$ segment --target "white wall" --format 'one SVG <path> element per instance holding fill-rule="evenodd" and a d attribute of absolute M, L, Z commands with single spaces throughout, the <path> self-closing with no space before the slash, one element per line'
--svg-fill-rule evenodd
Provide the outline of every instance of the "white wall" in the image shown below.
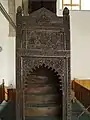
<path fill-rule="evenodd" d="M 15 87 L 15 64 L 14 66 L 15 62 L 15 43 L 14 45 L 15 41 L 15 38 L 10 38 L 8 37 L 9 33 L 9 24 L 5 17 L 3 16 L 1 12 L 0 13 L 0 45 L 2 48 L 3 49 L 1 53 L 0 51 L 0 84 L 2 83 L 2 79 L 6 80 L 5 81 L 5 85 L 7 86 L 11 84 L 13 84 Z M 0 1 L 2 3 L 8 13 L 8 2 L 3 0 Z"/>
<path fill-rule="evenodd" d="M 7 70 L 7 62 L 8 64 L 7 59 L 7 47 L 8 37 L 7 36 L 8 32 L 8 28 L 7 30 L 8 26 L 8 23 L 4 17 L 3 17 L 1 13 L 0 14 L 0 45 L 2 48 L 2 52 L 0 52 L 0 84 L 2 82 L 1 79 L 5 79 L 7 81 L 4 83 L 8 84 L 8 82 L 7 75 L 8 77 Z"/>
<path fill-rule="evenodd" d="M 70 20 L 71 36 L 71 78 L 74 79 L 72 78 L 85 79 L 90 79 L 90 57 L 89 53 L 90 49 L 90 11 L 70 11 Z M 59 10 L 57 14 L 58 16 L 61 15 L 62 12 L 60 11 Z"/>
<path fill-rule="evenodd" d="M 70 13 L 71 15 L 71 42 L 72 52 L 71 56 L 72 68 L 72 80 L 75 76 L 75 78 L 84 79 L 84 78 L 86 79 L 90 79 L 90 53 L 89 55 L 90 49 L 90 11 L 74 11 Z"/>
<path fill-rule="evenodd" d="M 70 14 L 71 17 L 70 18 L 71 24 L 70 22 L 71 30 L 71 46 L 72 50 L 71 57 L 71 76 L 73 80 L 73 78 L 84 79 L 90 79 L 90 58 L 89 54 L 90 48 L 90 11 L 71 11 Z M 15 38 L 8 38 L 8 28 L 9 26 L 7 21 L 3 16 L 0 12 L 0 46 L 4 47 L 2 52 L 0 52 L 0 82 L 1 84 L 1 79 L 5 78 L 5 84 L 8 85 L 13 84 L 14 88 L 15 86 Z M 61 11 L 58 11 L 59 15 L 61 14 Z"/>
<path fill-rule="evenodd" d="M 8 40 L 8 45 L 7 43 L 8 49 L 7 57 L 8 65 L 7 64 L 8 68 L 6 69 L 8 69 L 7 74 L 8 72 L 8 85 L 12 84 L 14 88 L 16 84 L 15 78 L 16 80 L 15 73 L 15 38 L 13 37 L 9 37 Z"/>
<path fill-rule="evenodd" d="M 5 85 L 8 85 L 13 84 L 15 87 L 15 64 L 14 66 L 15 62 L 15 38 L 10 38 L 8 37 L 9 31 L 9 25 L 7 21 L 0 12 L 0 45 L 2 48 L 2 52 L 0 52 L 0 83 L 2 83 L 2 79 L 5 79 Z"/>
<path fill-rule="evenodd" d="M 7 71 L 8 67 L 7 65 L 8 65 L 7 57 L 8 53 L 7 50 L 8 52 L 8 45 L 7 47 L 8 42 L 7 44 L 8 40 L 8 36 L 7 38 L 8 32 L 8 23 L 6 19 L 5 19 L 1 13 L 0 11 L 0 45 L 2 48 L 2 52 L 0 52 L 0 83 L 2 83 L 2 79 L 5 79 L 5 85 L 8 85 L 8 75 Z M 0 2 L 2 2 L 3 5 L 6 6 L 6 11 L 7 9 L 7 2 L 1 1 Z"/>

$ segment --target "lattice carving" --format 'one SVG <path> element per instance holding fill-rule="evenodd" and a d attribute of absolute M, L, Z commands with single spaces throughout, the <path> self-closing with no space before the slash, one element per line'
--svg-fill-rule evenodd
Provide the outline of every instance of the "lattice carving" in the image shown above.
<path fill-rule="evenodd" d="M 42 67 L 40 68 L 44 67 L 42 68 L 48 68 L 46 69 L 50 71 L 54 74 L 52 75 L 56 75 L 57 77 L 57 81 L 58 79 L 57 83 L 59 84 L 59 89 L 62 90 L 62 83 L 63 79 L 61 78 L 64 78 L 60 75 L 58 74 L 60 73 L 56 72 L 56 70 L 49 66 L 46 66 L 45 64 L 41 64 L 43 65 L 39 65 L 37 68 L 37 66 L 34 68 L 32 68 L 32 71 L 29 71 L 26 77 L 26 80 L 25 77 L 23 82 L 24 84 L 24 90 L 28 88 L 26 87 L 30 85 L 27 84 L 29 84 L 29 80 L 31 80 L 27 78 L 29 77 L 30 79 L 30 74 L 32 79 L 32 73 L 36 74 L 34 72 L 38 70 L 38 68 Z"/>
<path fill-rule="evenodd" d="M 46 65 L 44 66 L 49 66 L 47 67 L 52 68 L 53 71 L 54 68 L 55 72 L 58 72 L 58 76 L 59 74 L 61 79 L 64 74 L 64 60 L 59 58 L 53 58 L 53 60 L 50 58 L 23 58 L 22 61 L 23 63 L 22 70 L 23 68 L 22 72 L 23 70 L 23 75 L 24 79 L 27 79 L 27 73 L 28 75 L 30 71 L 31 72 L 33 68 L 38 67 L 41 65 L 41 67 L 44 63 Z"/>

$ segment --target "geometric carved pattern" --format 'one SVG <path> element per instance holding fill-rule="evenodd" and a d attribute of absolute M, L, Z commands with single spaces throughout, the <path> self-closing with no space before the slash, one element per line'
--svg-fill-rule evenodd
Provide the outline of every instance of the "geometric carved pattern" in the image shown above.
<path fill-rule="evenodd" d="M 44 66 L 49 66 L 49 68 L 53 68 L 51 69 L 56 71 L 54 72 L 58 72 L 58 74 L 60 77 L 61 79 L 63 75 L 64 77 L 64 59 L 62 58 L 53 58 L 53 61 L 52 58 L 42 58 L 44 59 L 40 58 L 22 58 L 22 63 L 23 67 L 22 65 L 23 71 L 22 69 L 23 73 L 23 76 L 26 77 L 28 73 L 32 71 L 32 69 L 34 69 L 36 67 L 40 68 L 38 67 L 41 66 L 44 64 L 46 65 Z"/>
<path fill-rule="evenodd" d="M 66 44 L 64 40 L 64 33 L 59 31 L 58 29 L 58 31 L 52 30 L 54 31 L 49 30 L 43 31 L 44 30 L 40 31 L 26 31 L 28 32 L 24 31 L 23 30 L 22 43 L 22 48 L 25 48 L 26 46 L 27 49 L 34 48 L 34 49 L 39 48 L 37 49 L 44 48 L 53 48 L 59 50 L 57 49 L 64 50 L 65 48 L 65 46 Z M 27 37 L 25 39 L 25 36 L 29 36 Z"/>

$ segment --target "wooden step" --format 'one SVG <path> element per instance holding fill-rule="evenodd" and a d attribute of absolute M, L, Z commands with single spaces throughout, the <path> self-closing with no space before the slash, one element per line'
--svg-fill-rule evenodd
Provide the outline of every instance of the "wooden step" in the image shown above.
<path fill-rule="evenodd" d="M 34 75 L 30 75 L 30 77 L 29 77 L 27 82 L 30 83 L 47 83 L 48 81 L 48 77 L 46 76 L 40 76 Z"/>
<path fill-rule="evenodd" d="M 31 117 L 33 116 L 29 117 L 31 116 L 27 117 L 26 115 L 25 120 L 62 120 L 62 118 L 61 117 L 57 117 L 56 115 L 56 117 L 48 116 L 35 116 Z"/>
<path fill-rule="evenodd" d="M 26 95 L 24 96 L 25 102 L 26 104 L 35 104 L 38 103 L 38 104 L 41 104 L 44 103 L 45 104 L 47 103 L 48 104 L 48 103 L 51 103 L 52 104 L 52 103 L 55 103 L 58 102 L 58 100 L 60 100 L 60 97 L 59 94 L 52 94 L 50 95 L 50 94 L 49 95 L 46 94 L 46 95 Z M 62 99 L 62 98 L 61 99 Z"/>
<path fill-rule="evenodd" d="M 54 84 L 58 82 L 56 81 L 54 81 L 50 79 L 46 76 L 42 76 L 34 75 L 30 75 L 28 78 L 28 80 L 25 80 L 24 83 L 29 84 L 35 83 L 33 84 L 37 83 L 35 84 L 44 84 L 49 83 L 47 84 L 51 83 Z M 60 80 L 59 83 L 62 83 Z"/>
<path fill-rule="evenodd" d="M 43 107 L 51 107 L 60 106 L 61 108 L 62 104 L 56 103 L 45 103 L 47 104 L 43 103 L 42 104 L 40 103 L 31 104 L 27 103 L 29 104 L 25 104 L 25 108 L 36 107 L 40 107 L 38 108 Z"/>
<path fill-rule="evenodd" d="M 39 85 L 36 84 L 31 87 L 31 84 L 30 86 L 25 88 L 24 91 L 27 93 L 48 93 L 48 91 L 53 93 L 54 92 L 58 93 L 57 92 L 57 88 L 53 87 L 55 86 L 49 85 L 45 85 L 37 84 Z"/>
<path fill-rule="evenodd" d="M 62 109 L 58 106 L 54 107 L 32 107 L 28 108 L 30 107 L 26 108 L 25 109 L 25 116 L 56 116 L 60 114 L 61 110 Z"/>

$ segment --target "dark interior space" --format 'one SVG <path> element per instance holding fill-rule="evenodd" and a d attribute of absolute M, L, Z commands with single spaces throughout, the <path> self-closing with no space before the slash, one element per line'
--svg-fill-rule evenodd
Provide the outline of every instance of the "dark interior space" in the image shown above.
<path fill-rule="evenodd" d="M 46 68 L 43 64 L 43 66 L 39 66 L 39 68 L 35 68 L 30 74 L 28 74 L 27 80 L 25 82 L 24 100 L 25 106 L 25 113 L 26 119 L 24 120 L 32 120 L 32 119 L 36 120 L 38 118 L 40 120 L 44 120 L 49 119 L 49 120 L 53 119 L 60 120 L 58 119 L 62 118 L 62 92 L 60 86 L 61 86 L 60 84 L 60 80 L 57 75 L 57 73 L 47 67 Z"/>
<path fill-rule="evenodd" d="M 29 14 L 30 14 L 30 13 L 39 9 L 43 7 L 44 7 L 49 10 L 55 13 L 56 13 L 56 1 L 54 0 L 51 1 L 51 0 L 46 1 L 48 0 L 28 0 L 28 8 L 29 12 L 28 10 Z"/>

